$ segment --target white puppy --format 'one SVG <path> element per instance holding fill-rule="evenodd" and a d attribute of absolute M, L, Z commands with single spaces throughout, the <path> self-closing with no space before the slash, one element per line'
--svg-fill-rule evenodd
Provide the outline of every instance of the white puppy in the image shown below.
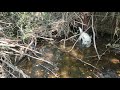
<path fill-rule="evenodd" d="M 91 38 L 86 32 L 82 32 L 84 31 L 79 27 L 80 33 L 79 40 L 80 40 L 83 47 L 90 47 L 91 45 Z"/>

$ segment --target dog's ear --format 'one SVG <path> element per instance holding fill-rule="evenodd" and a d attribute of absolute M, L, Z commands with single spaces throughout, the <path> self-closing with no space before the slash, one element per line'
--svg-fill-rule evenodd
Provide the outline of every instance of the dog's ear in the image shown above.
<path fill-rule="evenodd" d="M 81 28 L 82 27 L 78 27 L 81 34 L 83 31 Z"/>

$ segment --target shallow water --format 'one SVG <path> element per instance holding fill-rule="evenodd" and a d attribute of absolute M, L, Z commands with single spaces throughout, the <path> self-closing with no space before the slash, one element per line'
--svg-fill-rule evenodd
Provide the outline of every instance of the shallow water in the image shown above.
<path fill-rule="evenodd" d="M 48 64 L 47 63 L 32 59 L 29 61 L 27 60 L 21 64 L 18 65 L 23 71 L 31 77 L 34 78 L 72 78 L 119 78 L 120 76 L 120 54 L 115 54 L 115 52 L 109 52 L 111 51 L 104 46 L 108 43 L 110 42 L 108 41 L 110 40 L 101 38 L 96 41 L 98 51 L 100 55 L 102 55 L 100 60 L 99 61 L 92 43 L 91 48 L 88 48 L 81 50 L 76 46 L 71 52 L 66 52 L 66 51 L 71 49 L 71 42 L 67 42 L 68 46 L 67 45 L 65 49 L 62 45 L 63 44 L 53 45 L 46 44 L 44 47 L 40 48 L 40 52 L 45 54 L 42 56 L 41 57 L 47 60 L 52 63 L 53 63 L 53 66 Z M 83 60 L 85 62 L 82 62 Z M 78 60 L 79 58 L 80 60 Z M 82 61 L 80 61 L 81 59 Z"/>

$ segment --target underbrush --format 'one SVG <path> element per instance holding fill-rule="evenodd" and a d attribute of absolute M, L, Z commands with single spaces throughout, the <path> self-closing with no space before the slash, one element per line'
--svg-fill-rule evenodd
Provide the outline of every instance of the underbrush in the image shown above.
<path fill-rule="evenodd" d="M 42 60 L 40 61 L 45 62 L 52 65 L 52 63 L 43 59 L 42 57 L 38 57 L 32 54 L 41 54 L 36 48 L 38 44 L 42 40 L 44 40 L 51 44 L 53 44 L 57 43 L 61 41 L 64 41 L 64 45 L 67 40 L 71 40 L 74 44 L 72 48 L 73 49 L 77 41 L 77 37 L 79 36 L 79 31 L 77 30 L 79 26 L 83 28 L 85 31 L 90 32 L 94 32 L 90 29 L 94 29 L 95 34 L 97 37 L 97 33 L 102 32 L 102 33 L 106 32 L 111 34 L 113 36 L 109 37 L 114 41 L 120 38 L 120 28 L 119 24 L 120 20 L 120 13 L 116 12 L 1 12 L 0 15 L 0 63 L 1 67 L 2 75 L 1 77 L 6 78 L 28 78 L 31 76 L 26 75 L 22 70 L 15 65 L 15 63 L 21 61 L 24 56 L 27 56 L 27 58 L 33 58 L 37 60 Z M 59 40 L 57 38 L 63 38 Z"/>

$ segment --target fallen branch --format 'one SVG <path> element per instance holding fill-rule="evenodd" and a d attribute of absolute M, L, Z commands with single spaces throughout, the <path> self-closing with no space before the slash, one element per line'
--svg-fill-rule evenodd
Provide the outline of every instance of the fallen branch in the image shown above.
<path fill-rule="evenodd" d="M 16 71 L 22 74 L 24 78 L 31 78 L 29 76 L 25 74 L 22 70 L 19 69 L 15 66 L 11 64 L 10 64 L 4 60 L 2 60 L 2 57 L 0 60 L 4 63 L 6 64 L 15 71 Z"/>
<path fill-rule="evenodd" d="M 50 62 L 49 61 L 42 59 L 44 58 L 38 58 L 25 53 L 23 54 L 34 59 L 43 61 L 47 63 L 53 65 L 51 66 L 55 66 Z M 12 48 L 8 48 L 11 50 L 17 53 L 22 54 L 20 52 Z"/>

